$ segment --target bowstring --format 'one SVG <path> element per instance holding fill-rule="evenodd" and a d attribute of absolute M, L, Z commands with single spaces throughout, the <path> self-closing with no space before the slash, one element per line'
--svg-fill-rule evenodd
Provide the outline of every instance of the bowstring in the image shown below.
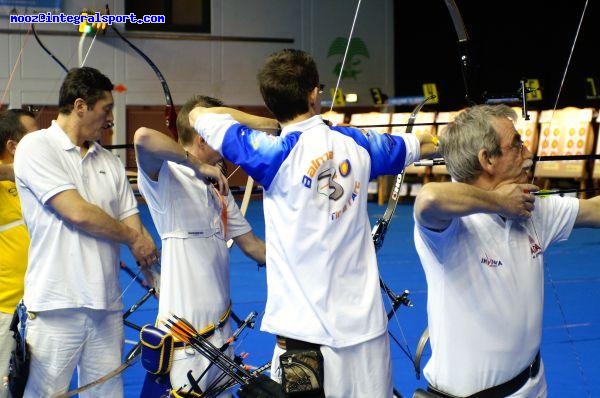
<path fill-rule="evenodd" d="M 343 72 L 352 38 L 356 24 L 359 11 L 362 0 L 358 0 L 355 11 L 353 20 L 347 42 L 344 54 L 340 68 L 333 95 L 331 105 L 329 111 L 332 112 L 333 110 L 335 99 L 340 86 L 341 80 L 343 76 Z M 404 332 L 402 328 L 392 300 L 387 293 L 386 293 L 392 309 L 394 318 L 402 337 L 403 342 L 406 346 L 405 348 L 400 344 L 393 334 L 388 331 L 393 340 L 397 343 L 400 348 L 414 365 L 414 360 L 410 352 L 410 348 Z"/>
<path fill-rule="evenodd" d="M 20 62 L 25 48 L 29 40 L 31 32 L 31 24 L 26 33 L 25 38 L 21 46 L 20 47 L 19 52 L 11 70 L 6 86 L 0 99 L 0 109 L 1 109 L 7 96 L 11 86 L 17 67 Z"/>
<path fill-rule="evenodd" d="M 81 63 L 80 67 L 82 67 L 84 66 L 94 44 L 98 33 L 98 31 L 97 29 L 94 35 L 86 53 Z"/>
<path fill-rule="evenodd" d="M 578 351 L 575 346 L 574 340 L 567 322 L 567 318 L 554 281 L 552 275 L 549 265 L 544 261 L 544 269 L 548 277 L 557 306 L 562 319 L 565 331 L 573 353 L 578 370 L 582 378 L 583 385 L 589 397 L 592 396 L 589 387 L 588 380 L 583 369 L 582 361 Z M 548 130 L 551 131 L 552 124 L 554 117 L 564 85 L 578 39 L 586 12 L 590 0 L 586 0 L 579 21 L 560 83 L 555 102 L 551 112 L 550 123 L 549 121 Z M 531 218 L 530 222 L 539 245 L 540 241 L 535 225 L 534 220 Z M 533 184 L 535 180 L 535 168 L 530 182 Z M 538 162 L 541 157 L 539 150 L 537 156 Z M 545 274 L 542 273 L 542 280 Z M 543 279 L 542 284 L 543 287 Z"/>
<path fill-rule="evenodd" d="M 340 84 L 343 74 L 343 72 L 353 34 L 359 11 L 362 0 L 358 0 L 350 32 L 348 38 L 346 47 L 338 76 L 334 91 L 330 108 L 329 112 L 332 112 L 336 96 L 339 89 Z"/>
<path fill-rule="evenodd" d="M 551 111 L 550 120 L 548 130 L 551 131 L 552 123 L 554 119 L 554 115 L 558 105 L 559 101 L 564 85 L 568 71 L 570 67 L 571 62 L 575 47 L 578 40 L 579 35 L 585 15 L 588 5 L 589 0 L 585 0 L 584 6 L 576 31 L 575 35 L 567 60 L 565 67 L 559 86 L 555 102 Z M 535 178 L 535 168 L 534 170 L 531 182 L 533 185 Z M 541 157 L 539 150 L 537 155 L 538 161 Z M 524 92 L 522 95 L 526 95 Z"/>

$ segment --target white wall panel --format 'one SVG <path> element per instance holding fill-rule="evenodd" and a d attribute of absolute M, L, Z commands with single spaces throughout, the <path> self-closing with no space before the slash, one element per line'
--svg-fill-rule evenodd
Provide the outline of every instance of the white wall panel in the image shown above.
<path fill-rule="evenodd" d="M 293 43 L 241 41 L 132 39 L 159 67 L 169 84 L 175 103 L 181 104 L 192 95 L 200 93 L 219 97 L 231 105 L 262 105 L 255 76 L 266 56 L 278 50 L 289 47 L 302 49 L 312 53 L 319 67 L 322 81 L 330 88 L 334 86 L 337 78 L 333 71 L 341 56 L 327 56 L 330 44 L 335 37 L 348 37 L 357 1 L 341 0 L 229 0 L 211 2 L 212 36 L 279 38 L 293 39 Z M 360 105 L 371 105 L 369 87 L 381 87 L 385 93 L 393 93 L 393 49 L 392 0 L 373 0 L 362 3 L 353 37 L 362 39 L 369 51 L 369 57 L 356 57 L 359 63 L 355 77 L 342 80 L 341 85 L 345 92 L 358 92 Z M 155 105 L 164 103 L 162 90 L 155 75 L 141 58 L 116 37 L 98 37 L 85 64 L 98 68 L 117 84 L 122 83 L 128 88 L 125 94 L 114 93 L 120 98 L 116 106 L 135 105 Z M 65 74 L 41 49 L 31 35 L 28 40 L 21 62 L 10 89 L 11 106 L 19 106 L 23 103 L 56 104 L 58 87 Z M 18 26 L 22 33 L 0 34 L 0 80 L 3 92 L 9 74 L 25 36 L 25 26 Z M 42 35 L 42 41 L 69 67 L 77 66 L 78 37 Z M 84 7 L 103 9 L 105 1 L 64 0 L 64 13 L 78 13 Z M 75 25 L 37 25 L 38 30 L 75 31 Z M 121 14 L 124 7 L 122 2 L 110 1 L 112 14 Z M 0 28 L 13 29 L 4 16 L 0 21 Z M 124 32 L 122 24 L 116 27 Z M 85 47 L 92 41 L 88 37 Z"/>

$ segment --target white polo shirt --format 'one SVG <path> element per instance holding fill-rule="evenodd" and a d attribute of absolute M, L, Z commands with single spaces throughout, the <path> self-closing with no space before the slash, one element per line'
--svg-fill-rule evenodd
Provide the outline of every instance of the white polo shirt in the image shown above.
<path fill-rule="evenodd" d="M 433 386 L 449 394 L 460 396 L 466 396 L 510 380 L 532 362 L 540 347 L 541 339 L 544 290 L 544 253 L 550 244 L 567 239 L 572 230 L 579 208 L 577 198 L 546 197 L 537 199 L 532 218 L 526 222 L 504 221 L 500 216 L 492 214 L 475 214 L 454 219 L 448 228 L 441 232 L 435 232 L 415 223 L 415 245 L 427 278 L 428 292 L 427 310 L 432 355 L 424 369 L 424 375 Z"/>
<path fill-rule="evenodd" d="M 49 199 L 64 191 L 74 189 L 87 201 L 99 207 L 115 219 L 122 220 L 137 213 L 137 204 L 123 167 L 119 159 L 96 143 L 92 143 L 84 158 L 80 156 L 80 148 L 75 146 L 54 120 L 51 127 L 28 134 L 20 142 L 15 155 L 14 166 L 17 186 L 21 200 L 23 216 L 31 237 L 28 268 L 25 279 L 25 291 L 24 300 L 29 310 L 36 311 L 83 307 L 97 309 L 117 310 L 122 308 L 118 279 L 119 265 L 119 245 L 113 241 L 97 238 L 77 229 L 61 218 L 48 203 Z"/>
<path fill-rule="evenodd" d="M 157 181 L 150 179 L 139 166 L 138 181 L 139 188 L 147 202 L 154 223 L 162 241 L 160 292 L 158 319 L 163 320 L 175 314 L 183 317 L 199 330 L 218 321 L 229 305 L 230 301 L 229 254 L 226 242 L 228 238 L 233 238 L 251 231 L 251 227 L 242 215 L 231 194 L 222 198 L 212 186 L 197 178 L 194 171 L 189 167 L 172 162 L 163 162 Z M 226 213 L 227 228 L 224 227 L 223 209 Z"/>
<path fill-rule="evenodd" d="M 370 180 L 380 175 L 396 174 L 419 157 L 419 141 L 412 135 L 395 136 L 347 127 L 328 127 L 319 115 L 285 127 L 279 137 L 270 136 L 237 123 L 228 115 L 205 114 L 197 118 L 194 127 L 210 146 L 221 152 L 227 159 L 239 165 L 264 187 L 264 208 L 266 239 L 268 297 L 261 330 L 295 339 L 336 347 L 345 347 L 371 340 L 387 331 L 387 319 L 381 296 L 376 256 L 367 210 L 367 185 Z"/>

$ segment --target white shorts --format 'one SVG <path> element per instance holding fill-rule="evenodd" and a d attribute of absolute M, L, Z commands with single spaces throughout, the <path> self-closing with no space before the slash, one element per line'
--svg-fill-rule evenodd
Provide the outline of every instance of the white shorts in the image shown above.
<path fill-rule="evenodd" d="M 30 348 L 31 360 L 30 371 L 24 397 L 47 397 L 67 391 L 76 365 L 78 373 L 78 385 L 82 386 L 99 378 L 118 367 L 121 363 L 123 341 L 124 337 L 122 315 L 121 311 L 108 311 L 83 308 L 73 308 L 36 312 L 34 318 L 26 321 L 26 339 Z M 107 397 L 116 398 L 123 397 L 123 387 L 121 377 L 117 376 L 80 394 L 79 397 Z"/>
<path fill-rule="evenodd" d="M 344 398 L 361 398 L 365 397 L 374 398 L 388 398 L 393 396 L 392 373 L 389 339 L 387 332 L 380 336 L 362 343 L 347 347 L 337 348 L 326 346 L 320 347 L 324 362 L 324 393 L 329 398 L 339 397 Z M 271 378 L 281 384 L 281 371 L 278 357 L 286 351 L 275 345 L 271 368 Z"/>

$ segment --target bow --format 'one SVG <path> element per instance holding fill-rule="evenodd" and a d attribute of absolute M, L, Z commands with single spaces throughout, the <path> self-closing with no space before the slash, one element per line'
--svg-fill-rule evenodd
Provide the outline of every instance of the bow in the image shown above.
<path fill-rule="evenodd" d="M 140 49 L 124 36 L 122 34 L 114 25 L 110 25 L 114 33 L 132 49 L 143 58 L 153 71 L 155 73 L 161 84 L 165 98 L 166 103 L 165 108 L 165 123 L 171 135 L 177 142 L 178 136 L 176 124 L 176 120 L 177 116 L 169 87 L 163 75 L 155 63 Z M 105 7 L 106 15 L 110 14 L 108 4 Z"/>
<path fill-rule="evenodd" d="M 404 170 L 396 176 L 390 196 L 388 200 L 388 204 L 383 216 L 377 219 L 371 233 L 376 252 L 381 248 L 389 225 L 392 219 L 400 197 L 400 192 L 405 173 Z M 379 281 L 380 286 L 389 298 L 391 304 L 391 308 L 387 315 L 389 321 L 393 315 L 400 330 L 402 329 L 396 316 L 396 312 L 401 305 L 412 307 L 412 303 L 408 296 L 410 293 L 407 289 L 399 296 L 391 290 L 380 276 Z M 420 365 L 419 366 L 420 354 L 417 358 L 413 358 L 410 348 L 403 334 L 404 345 L 388 330 L 390 336 L 411 362 L 417 373 L 417 378 L 419 377 Z M 420 102 L 413 110 L 406 125 L 406 133 L 411 134 L 417 116 L 420 111 L 427 102 L 436 97 L 432 95 L 427 97 Z"/>
<path fill-rule="evenodd" d="M 33 23 L 31 23 L 31 30 L 36 40 L 45 53 L 50 56 L 59 66 L 59 67 L 65 71 L 65 73 L 68 73 L 68 68 L 50 51 L 44 44 L 41 40 L 37 32 Z"/>
<path fill-rule="evenodd" d="M 476 66 L 472 60 L 470 48 L 470 40 L 460 12 L 454 0 L 444 0 L 450 14 L 458 39 L 458 46 L 459 58 L 465 91 L 465 99 L 468 104 L 481 103 L 483 99 L 483 95 L 480 86 Z"/>
<path fill-rule="evenodd" d="M 120 374 L 136 362 L 139 357 L 141 353 L 141 342 L 138 342 L 128 354 L 125 361 L 118 367 L 111 371 L 105 375 L 81 387 L 68 391 L 62 394 L 55 395 L 53 398 L 68 398 L 101 384 L 113 378 Z"/>
<path fill-rule="evenodd" d="M 383 243 L 388 226 L 392 218 L 400 198 L 400 191 L 404 176 L 404 171 L 403 171 L 397 175 L 388 201 L 388 205 L 383 216 L 377 220 L 375 225 L 372 230 L 372 237 L 376 250 L 380 249 Z M 411 134 L 417 115 L 426 103 L 436 97 L 432 95 L 425 98 L 415 107 L 411 113 L 407 123 L 406 124 L 406 134 Z"/>

